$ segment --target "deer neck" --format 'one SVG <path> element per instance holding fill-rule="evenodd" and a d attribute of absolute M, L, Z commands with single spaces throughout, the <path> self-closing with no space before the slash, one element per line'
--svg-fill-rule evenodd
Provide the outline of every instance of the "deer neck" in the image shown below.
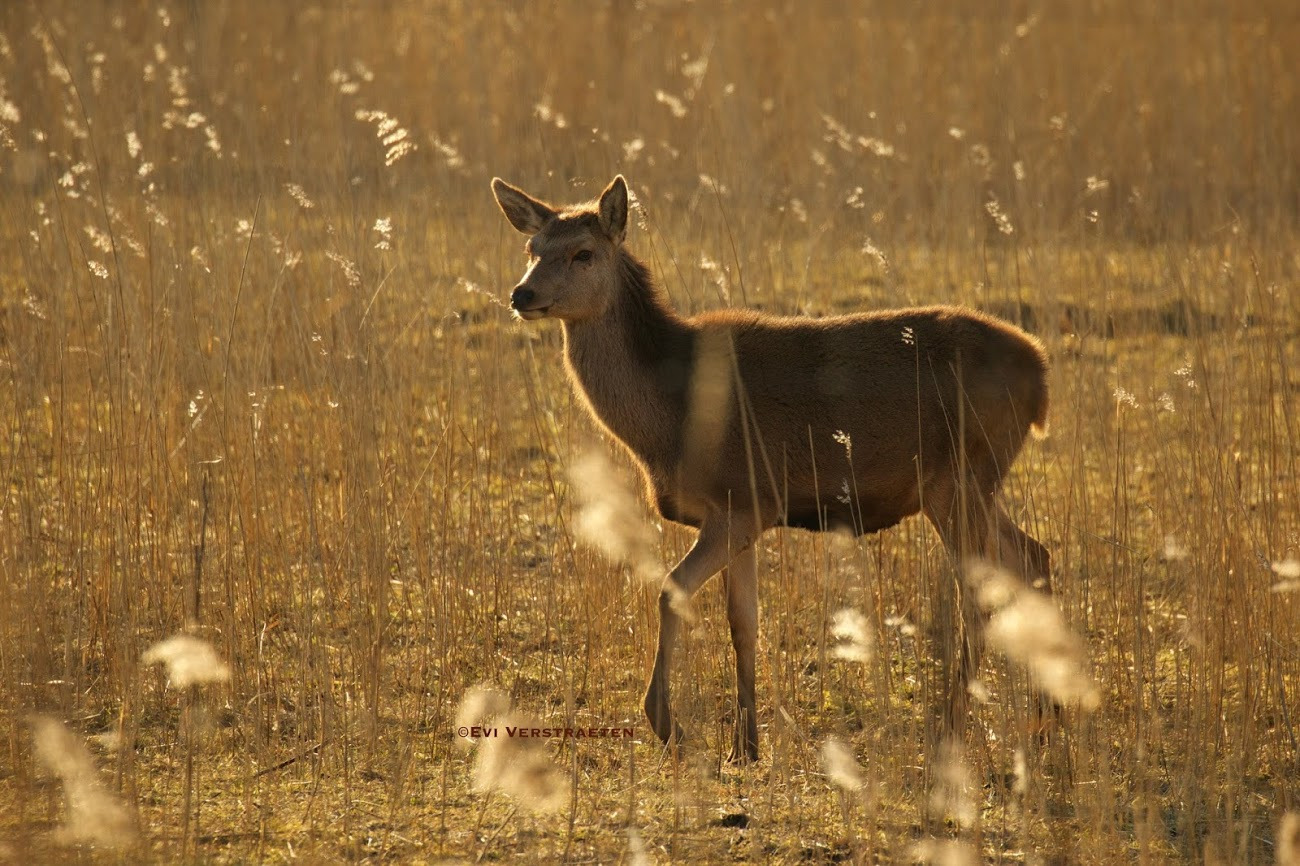
<path fill-rule="evenodd" d="M 666 306 L 643 265 L 624 252 L 616 283 L 611 289 L 616 302 L 600 319 L 564 323 L 566 363 L 589 408 L 610 433 L 627 445 L 655 475 L 667 475 L 675 464 L 685 419 L 694 337 L 691 327 Z"/>

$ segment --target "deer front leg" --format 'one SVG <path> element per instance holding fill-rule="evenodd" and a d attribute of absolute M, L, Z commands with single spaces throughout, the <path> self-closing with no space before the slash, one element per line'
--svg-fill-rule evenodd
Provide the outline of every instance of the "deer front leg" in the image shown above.
<path fill-rule="evenodd" d="M 999 505 L 995 504 L 995 524 L 998 535 L 996 544 L 1001 565 L 1017 572 L 1028 586 L 1051 595 L 1051 557 L 1045 547 L 1031 536 L 1021 530 Z"/>
<path fill-rule="evenodd" d="M 659 597 L 659 617 L 660 623 L 655 663 L 644 701 L 645 712 L 655 734 L 665 743 L 682 741 L 682 731 L 673 718 L 670 705 L 669 682 L 673 654 L 681 622 L 678 606 L 688 601 L 703 583 L 724 567 L 736 553 L 748 547 L 753 535 L 750 523 L 733 515 L 717 514 L 706 519 L 693 546 L 667 577 Z"/>
<path fill-rule="evenodd" d="M 758 614 L 756 574 L 756 545 L 752 545 L 733 560 L 723 573 L 727 599 L 727 607 L 732 640 L 736 656 L 737 702 L 737 716 L 733 748 L 728 760 L 732 763 L 745 763 L 758 760 L 755 687 L 755 660 Z"/>
<path fill-rule="evenodd" d="M 939 649 L 944 682 L 945 701 L 939 714 L 941 723 L 932 744 L 933 754 L 938 754 L 937 745 L 945 739 L 960 740 L 969 712 L 969 684 L 977 677 L 983 649 L 984 614 L 975 602 L 974 594 L 963 583 L 959 576 L 944 576 L 936 611 L 936 633 L 951 635 L 940 639 Z M 981 493 L 977 481 L 971 479 L 962 491 L 955 476 L 938 475 L 925 490 L 924 512 L 937 530 L 950 554 L 960 576 L 970 557 L 987 557 L 993 529 L 990 523 L 991 495 Z"/>

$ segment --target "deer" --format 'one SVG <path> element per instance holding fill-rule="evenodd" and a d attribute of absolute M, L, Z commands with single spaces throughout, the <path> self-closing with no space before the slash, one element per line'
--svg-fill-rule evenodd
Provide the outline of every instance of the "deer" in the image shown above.
<path fill-rule="evenodd" d="M 756 547 L 761 534 L 776 527 L 872 534 L 923 512 L 958 565 L 975 556 L 997 562 L 1040 589 L 1050 587 L 1050 557 L 1046 548 L 1016 525 L 994 498 L 1029 433 L 1046 431 L 1049 363 L 1042 343 L 1014 325 L 967 308 L 943 305 L 819 317 L 785 316 L 729 307 L 684 318 L 673 309 L 646 265 L 625 247 L 629 210 L 628 183 L 618 174 L 595 201 L 557 208 L 495 177 L 490 186 L 509 225 L 526 236 L 527 269 L 510 294 L 510 308 L 521 321 L 559 320 L 562 329 L 564 363 L 573 386 L 595 421 L 635 459 L 649 499 L 664 519 L 697 529 L 693 545 L 665 577 L 658 598 L 659 637 L 643 707 L 653 732 L 665 744 L 680 745 L 685 735 L 671 708 L 669 681 L 685 600 L 721 572 L 735 661 L 736 715 L 730 763 L 748 763 L 759 757 L 755 686 L 758 604 Z M 946 650 L 943 726 L 957 731 L 969 709 L 968 687 L 982 660 L 982 615 L 966 591 L 958 606 L 954 645 Z"/>

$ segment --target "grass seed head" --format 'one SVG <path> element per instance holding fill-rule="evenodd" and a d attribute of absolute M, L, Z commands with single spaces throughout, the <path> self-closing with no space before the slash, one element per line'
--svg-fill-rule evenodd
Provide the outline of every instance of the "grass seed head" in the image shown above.
<path fill-rule="evenodd" d="M 141 660 L 146 665 L 161 663 L 165 665 L 171 685 L 179 689 L 202 684 L 229 681 L 231 674 L 230 669 L 219 657 L 210 643 L 192 635 L 181 633 L 154 644 L 142 655 Z"/>

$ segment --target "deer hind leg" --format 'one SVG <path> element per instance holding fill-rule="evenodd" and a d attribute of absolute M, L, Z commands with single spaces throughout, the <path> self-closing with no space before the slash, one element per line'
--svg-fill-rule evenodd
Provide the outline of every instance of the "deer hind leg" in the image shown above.
<path fill-rule="evenodd" d="M 664 743 L 681 742 L 682 732 L 671 711 L 669 683 L 673 654 L 681 622 L 678 606 L 689 600 L 703 583 L 728 564 L 734 555 L 749 547 L 755 535 L 753 522 L 734 515 L 715 514 L 704 521 L 693 546 L 667 577 L 659 596 L 659 632 L 655 662 L 644 700 L 644 709 L 654 732 Z"/>
<path fill-rule="evenodd" d="M 1029 586 L 1040 592 L 1052 594 L 1050 555 L 1044 546 L 1031 536 L 1019 529 L 999 506 L 996 513 L 998 553 L 1002 564 L 1015 570 Z M 1040 741 L 1047 742 L 1052 731 L 1060 726 L 1063 708 L 1058 702 L 1033 687 L 1030 700 L 1031 712 L 1030 726 L 1037 734 Z"/>
<path fill-rule="evenodd" d="M 944 703 L 940 734 L 945 737 L 959 737 L 969 713 L 969 686 L 978 673 L 983 651 L 984 616 L 960 574 L 966 561 L 972 557 L 986 556 L 992 540 L 994 506 L 991 488 L 974 480 L 961 485 L 956 474 L 943 474 L 925 488 L 923 511 L 939 533 L 957 568 L 959 574 L 944 584 L 939 596 L 939 609 L 934 613 L 940 634 L 949 623 L 955 627 L 952 639 L 938 641 L 944 681 Z"/>
<path fill-rule="evenodd" d="M 737 715 L 733 748 L 728 760 L 732 763 L 744 763 L 758 760 L 755 686 L 756 648 L 758 610 L 756 546 L 752 544 L 723 571 L 727 601 L 727 608 L 732 641 L 736 657 L 737 701 Z"/>

